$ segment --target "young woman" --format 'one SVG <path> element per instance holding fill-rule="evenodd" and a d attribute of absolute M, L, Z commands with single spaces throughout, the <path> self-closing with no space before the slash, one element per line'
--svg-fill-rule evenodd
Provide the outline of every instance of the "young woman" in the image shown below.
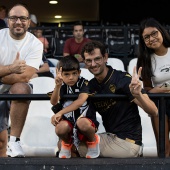
<path fill-rule="evenodd" d="M 162 88 L 164 83 L 166 82 L 166 83 L 170 82 L 170 36 L 167 31 L 158 21 L 153 18 L 149 18 L 142 21 L 140 26 L 139 33 L 139 48 L 137 66 L 138 70 L 141 66 L 142 68 L 142 74 L 143 84 L 145 89 L 149 93 L 165 93 L 170 92 L 170 89 Z M 166 136 L 165 142 L 166 156 L 167 158 L 170 154 L 169 134 L 170 126 L 170 101 L 169 99 L 166 103 L 166 112 L 165 133 L 165 138 Z M 151 118 L 152 124 L 156 139 L 157 144 L 157 148 L 158 150 L 159 143 L 158 138 L 159 140 L 158 134 L 159 136 L 159 117 L 155 117 L 151 116 Z"/>

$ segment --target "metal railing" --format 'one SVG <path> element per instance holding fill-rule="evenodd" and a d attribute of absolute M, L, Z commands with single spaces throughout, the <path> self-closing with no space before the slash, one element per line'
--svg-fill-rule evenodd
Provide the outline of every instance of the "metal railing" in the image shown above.
<path fill-rule="evenodd" d="M 157 94 L 148 94 L 151 99 L 157 99 L 159 102 L 159 138 L 159 142 L 158 157 L 161 158 L 165 158 L 165 110 L 166 112 L 165 107 L 166 99 L 170 99 L 170 94 L 166 93 L 165 93 Z M 26 95 L 20 94 L 0 94 L 0 100 L 50 100 L 50 97 L 46 94 L 30 94 Z M 126 95 L 110 94 L 97 94 L 89 97 L 92 99 L 92 100 L 98 98 L 112 98 L 116 100 L 126 100 L 128 99 Z M 77 95 L 73 95 L 69 94 L 71 95 L 65 95 L 62 97 L 66 98 L 70 98 L 74 99 L 77 98 Z"/>

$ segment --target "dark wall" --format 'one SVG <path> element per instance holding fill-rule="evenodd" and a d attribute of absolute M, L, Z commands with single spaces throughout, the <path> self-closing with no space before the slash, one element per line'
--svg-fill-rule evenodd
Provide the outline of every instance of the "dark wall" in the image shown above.
<path fill-rule="evenodd" d="M 119 1 L 111 0 L 99 0 L 100 9 L 99 12 L 100 20 L 104 21 L 109 21 L 126 24 L 128 23 L 133 24 L 139 24 L 141 20 L 147 17 L 153 17 L 160 21 L 162 24 L 166 25 L 170 25 L 170 18 L 169 1 L 167 0 L 162 0 L 158 1 L 152 0 L 126 0 L 122 1 L 118 0 Z"/>

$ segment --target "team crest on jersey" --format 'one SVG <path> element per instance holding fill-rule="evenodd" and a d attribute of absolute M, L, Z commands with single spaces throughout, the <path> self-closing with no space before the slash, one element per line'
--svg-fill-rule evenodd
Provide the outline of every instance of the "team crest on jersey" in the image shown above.
<path fill-rule="evenodd" d="M 85 85 L 87 86 L 88 85 L 88 81 L 84 81 Z"/>
<path fill-rule="evenodd" d="M 133 77 L 129 74 L 124 75 L 126 76 L 129 77 Z"/>
<path fill-rule="evenodd" d="M 115 93 L 115 89 L 116 89 L 115 85 L 110 84 L 109 88 L 112 93 Z"/>

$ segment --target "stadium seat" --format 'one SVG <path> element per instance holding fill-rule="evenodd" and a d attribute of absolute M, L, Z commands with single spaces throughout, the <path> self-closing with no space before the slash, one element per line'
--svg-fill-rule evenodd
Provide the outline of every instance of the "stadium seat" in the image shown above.
<path fill-rule="evenodd" d="M 49 156 L 53 157 L 56 155 L 56 151 L 58 150 L 57 146 L 58 138 L 56 134 L 55 133 L 55 129 L 53 125 L 51 123 L 51 118 L 53 114 L 52 110 L 51 109 L 52 106 L 49 100 L 45 101 L 31 101 L 25 125 L 21 134 L 21 140 L 23 144 L 22 146 L 24 151 L 25 151 L 25 156 L 32 156 L 30 157 L 38 156 L 42 157 L 43 155 L 44 157 Z M 55 81 L 53 78 L 45 77 L 38 77 L 36 78 L 35 78 L 30 81 L 33 85 L 33 94 L 45 94 L 53 90 L 55 86 Z"/>
<path fill-rule="evenodd" d="M 56 67 L 48 67 L 50 68 L 50 72 L 54 75 L 54 78 L 56 78 Z"/>
<path fill-rule="evenodd" d="M 55 67 L 56 67 L 59 60 L 54 58 L 47 58 L 47 60 L 51 62 L 54 66 Z"/>
<path fill-rule="evenodd" d="M 134 66 L 136 66 L 137 62 L 137 58 L 134 58 L 130 60 L 129 63 L 128 67 L 128 71 L 132 76 Z"/>
<path fill-rule="evenodd" d="M 147 113 L 142 109 L 143 108 L 138 107 L 139 109 L 139 113 L 141 118 L 142 130 L 142 142 L 144 146 L 143 149 L 143 156 L 146 157 L 157 157 L 157 150 L 156 141 L 153 130 L 151 120 Z"/>
<path fill-rule="evenodd" d="M 121 59 L 115 58 L 108 58 L 107 63 L 107 64 L 112 66 L 113 68 L 118 70 L 125 71 L 124 63 L 123 63 Z"/>
<path fill-rule="evenodd" d="M 56 46 L 56 50 L 54 52 L 54 56 L 59 56 L 63 55 L 64 43 L 65 45 L 66 38 L 56 38 L 55 41 Z"/>
<path fill-rule="evenodd" d="M 94 76 L 88 69 L 84 68 L 80 68 L 81 70 L 81 76 L 87 79 L 87 80 L 91 80 Z"/>
<path fill-rule="evenodd" d="M 55 79 L 50 77 L 37 77 L 32 79 L 31 79 L 29 83 L 33 85 L 33 94 L 47 94 L 50 90 L 51 92 L 51 88 L 53 90 L 55 86 Z"/>

